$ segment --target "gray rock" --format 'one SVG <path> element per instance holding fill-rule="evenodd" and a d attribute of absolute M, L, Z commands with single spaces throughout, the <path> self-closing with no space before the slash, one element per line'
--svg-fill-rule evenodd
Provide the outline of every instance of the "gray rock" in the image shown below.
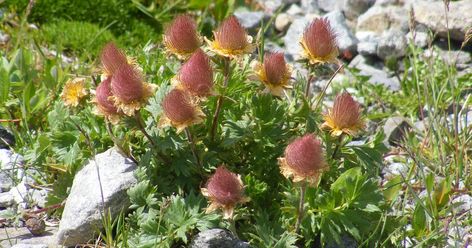
<path fill-rule="evenodd" d="M 102 207 L 110 212 L 113 219 L 119 212 L 128 208 L 130 203 L 126 191 L 138 181 L 133 174 L 137 167 L 136 164 L 117 151 L 114 147 L 102 153 L 96 155 L 94 159 L 91 159 L 87 165 L 79 171 L 75 177 L 68 197 L 63 212 L 57 235 L 57 244 L 68 246 L 73 246 L 80 243 L 85 243 L 94 236 L 96 230 L 102 227 L 101 213 Z M 96 164 L 99 166 L 103 194 L 104 206 L 102 206 L 102 197 L 100 191 L 100 185 L 97 176 Z"/>
<path fill-rule="evenodd" d="M 338 47 L 341 52 L 348 51 L 352 53 L 356 53 L 358 40 L 353 34 L 348 26 L 347 26 L 345 18 L 341 11 L 333 11 L 323 16 L 329 20 L 331 26 L 334 30 L 337 35 L 337 39 Z"/>
<path fill-rule="evenodd" d="M 461 51 L 449 51 L 441 50 L 440 49 L 439 54 L 446 64 L 450 65 L 451 66 L 455 66 L 459 69 L 464 69 L 469 67 L 468 65 L 472 60 L 471 54 L 467 52 Z"/>
<path fill-rule="evenodd" d="M 189 248 L 250 248 L 249 244 L 238 239 L 232 235 L 229 231 L 222 229 L 208 229 L 210 230 L 203 231 L 197 234 L 190 243 Z"/>
<path fill-rule="evenodd" d="M 330 12 L 335 10 L 339 10 L 343 1 L 324 0 L 323 0 L 317 0 L 317 4 L 319 8 L 325 12 Z"/>
<path fill-rule="evenodd" d="M 446 38 L 447 37 L 448 30 L 451 38 L 458 41 L 464 41 L 464 36 L 468 28 L 472 27 L 472 1 L 468 0 L 456 1 L 451 1 L 449 4 L 448 19 L 448 26 L 446 25 L 446 21 L 443 1 L 432 2 L 421 0 L 419 1 L 415 1 L 410 5 L 413 7 L 415 14 L 415 18 L 417 22 L 423 24 L 435 32 L 440 36 Z M 449 27 L 449 30 L 446 28 Z"/>
<path fill-rule="evenodd" d="M 14 199 L 13 195 L 9 192 L 3 192 L 5 193 L 0 193 L 0 208 L 6 208 L 12 206 L 14 203 Z"/>
<path fill-rule="evenodd" d="M 326 244 L 326 248 L 336 248 L 340 247 L 349 248 L 357 248 L 358 246 L 356 240 L 349 235 L 345 234 L 344 233 L 341 237 L 341 244 L 338 244 L 334 242 L 329 242 Z"/>
<path fill-rule="evenodd" d="M 42 244 L 17 244 L 11 247 L 12 248 L 48 248 L 48 245 Z"/>
<path fill-rule="evenodd" d="M 387 119 L 384 125 L 383 129 L 385 136 L 386 137 L 384 141 L 385 145 L 390 145 L 395 146 L 402 142 L 406 134 L 409 132 L 410 126 L 406 118 L 399 116 L 395 116 Z"/>
<path fill-rule="evenodd" d="M 352 20 L 356 18 L 369 9 L 375 2 L 375 0 L 344 0 L 341 8 L 347 18 Z"/>
<path fill-rule="evenodd" d="M 432 41 L 432 38 L 430 37 L 428 33 L 419 31 L 421 32 L 415 32 L 414 38 L 412 32 L 409 32 L 406 36 L 407 40 L 409 41 L 413 41 L 414 45 L 421 48 L 427 47 Z"/>
<path fill-rule="evenodd" d="M 393 91 L 398 91 L 400 88 L 400 83 L 396 77 L 390 77 L 385 71 L 376 68 L 372 66 L 367 63 L 367 58 L 361 55 L 358 55 L 350 62 L 349 67 L 356 68 L 360 70 L 359 74 L 370 77 L 368 81 L 373 84 L 381 84 Z"/>
<path fill-rule="evenodd" d="M 458 212 L 462 212 L 471 211 L 472 209 L 472 196 L 471 196 L 467 194 L 463 194 L 453 199 L 452 202 L 454 205 L 458 205 L 455 207 L 455 211 Z"/>
<path fill-rule="evenodd" d="M 321 12 L 321 10 L 318 4 L 317 0 L 301 0 L 301 7 L 307 15 L 308 14 L 320 14 Z"/>
<path fill-rule="evenodd" d="M 265 16 L 264 12 L 260 11 L 235 10 L 234 14 L 238 19 L 242 26 L 247 29 L 251 32 L 252 31 L 253 32 L 260 27 L 262 21 L 265 17 Z"/>
<path fill-rule="evenodd" d="M 419 120 L 421 121 L 416 121 L 414 124 L 414 129 L 415 127 L 416 131 L 421 133 L 425 131 L 426 129 L 426 127 L 425 120 Z"/>
<path fill-rule="evenodd" d="M 15 136 L 8 130 L 2 126 L 0 124 L 0 149 L 9 149 L 9 148 L 14 146 L 15 144 Z M 1 39 L 1 36 L 0 38 Z M 1 40 L 0 41 L 1 43 Z"/>
<path fill-rule="evenodd" d="M 266 12 L 270 14 L 273 14 L 279 8 L 283 5 L 285 1 L 281 0 L 257 0 L 257 2 L 264 10 Z"/>
<path fill-rule="evenodd" d="M 390 29 L 382 34 L 379 41 L 377 49 L 377 55 L 384 60 L 388 58 L 398 58 L 402 57 L 406 54 L 407 46 L 407 41 L 404 35 L 400 30 Z"/>
<path fill-rule="evenodd" d="M 22 182 L 19 183 L 19 184 L 12 188 L 11 189 L 9 192 L 13 197 L 14 201 L 14 203 L 18 205 L 22 208 L 25 209 L 28 207 L 29 197 L 28 192 L 28 188 L 26 184 Z"/>
<path fill-rule="evenodd" d="M 379 42 L 380 38 L 379 35 L 374 32 L 370 31 L 359 31 L 356 33 L 356 37 L 359 41 L 357 45 L 357 50 L 359 54 L 364 55 L 376 55 Z"/>
<path fill-rule="evenodd" d="M 357 31 L 372 31 L 380 35 L 386 30 L 392 29 L 396 29 L 401 31 L 405 34 L 407 33 L 409 28 L 408 23 L 408 12 L 406 9 L 399 6 L 386 6 L 386 7 L 375 5 L 367 10 L 364 14 L 360 15 L 357 21 Z"/>
<path fill-rule="evenodd" d="M 276 17 L 275 22 L 275 29 L 281 32 L 285 31 L 291 23 L 293 19 L 289 14 L 285 13 L 281 13 Z"/>
<path fill-rule="evenodd" d="M 31 195 L 31 201 L 37 206 L 41 208 L 44 208 L 46 204 L 47 201 L 48 191 L 44 189 L 40 190 L 32 190 Z"/>
<path fill-rule="evenodd" d="M 287 10 L 285 13 L 293 17 L 299 15 L 303 15 L 303 11 L 300 6 L 296 4 L 292 4 Z"/>
<path fill-rule="evenodd" d="M 392 163 L 388 165 L 387 165 L 383 168 L 382 169 L 382 173 L 384 177 L 384 178 L 389 179 L 399 175 L 405 177 L 406 179 L 409 169 L 409 168 L 406 164 L 402 163 L 399 163 L 395 162 L 397 163 Z"/>
<path fill-rule="evenodd" d="M 463 247 L 470 248 L 470 245 L 466 245 L 467 240 L 472 240 L 472 226 L 465 223 L 456 223 L 455 221 L 450 223 L 450 225 L 448 229 L 447 246 L 444 247 L 449 248 Z"/>
<path fill-rule="evenodd" d="M 35 236 L 31 234 L 29 230 L 25 227 L 20 228 L 16 227 L 7 227 L 3 229 L 0 233 L 0 247 L 9 247 L 12 245 L 16 245 L 12 247 L 29 247 L 33 248 L 40 247 L 52 248 L 56 248 L 63 247 L 53 243 L 54 241 L 54 235 L 57 231 L 57 227 L 47 226 L 44 234 L 40 236 Z"/>

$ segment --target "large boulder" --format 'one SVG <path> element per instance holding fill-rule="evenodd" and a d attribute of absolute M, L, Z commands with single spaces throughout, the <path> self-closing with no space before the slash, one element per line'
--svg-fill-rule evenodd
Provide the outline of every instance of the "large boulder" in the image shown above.
<path fill-rule="evenodd" d="M 407 33 L 409 28 L 408 23 L 408 10 L 400 6 L 385 6 L 375 5 L 367 10 L 367 11 L 358 17 L 357 24 L 357 31 L 372 31 L 380 35 L 385 31 L 391 29 L 396 29 L 401 31 L 405 34 Z"/>
<path fill-rule="evenodd" d="M 83 168 L 75 176 L 71 190 L 65 205 L 57 235 L 57 244 L 67 246 L 75 246 L 76 244 L 85 243 L 94 237 L 95 231 L 101 229 L 103 223 L 101 218 L 103 209 L 110 212 L 113 218 L 122 211 L 126 211 L 130 204 L 126 191 L 138 182 L 133 172 L 137 169 L 137 165 L 114 148 L 112 148 L 102 153 L 97 155 Z M 103 197 L 104 205 L 102 205 L 102 197 L 97 172 L 98 165 L 103 193 Z"/>
<path fill-rule="evenodd" d="M 448 25 L 446 25 L 445 9 L 443 1 L 432 2 L 423 0 L 419 1 L 415 1 L 410 5 L 414 8 L 415 18 L 417 22 L 426 26 L 442 37 L 447 38 L 448 29 L 451 38 L 458 41 L 463 41 L 468 28 L 472 28 L 472 1 L 468 0 L 456 1 L 452 1 L 449 3 L 448 20 Z"/>

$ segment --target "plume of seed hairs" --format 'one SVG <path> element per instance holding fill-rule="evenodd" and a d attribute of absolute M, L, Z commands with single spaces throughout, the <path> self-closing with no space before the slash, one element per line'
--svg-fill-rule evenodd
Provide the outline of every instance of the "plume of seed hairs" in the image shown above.
<path fill-rule="evenodd" d="M 111 81 L 111 90 L 113 95 L 118 98 L 125 103 L 129 103 L 133 101 L 139 101 L 143 96 L 143 83 L 142 76 L 139 71 L 134 68 L 133 66 L 126 63 L 121 65 L 113 75 Z"/>
<path fill-rule="evenodd" d="M 121 50 L 117 48 L 115 44 L 111 42 L 110 42 L 106 44 L 102 50 L 100 57 L 102 65 L 109 74 L 114 74 L 118 69 L 121 65 L 129 63 L 127 61 L 126 55 Z"/>
<path fill-rule="evenodd" d="M 360 106 L 358 102 L 356 102 L 348 92 L 344 92 L 337 96 L 336 97 L 333 105 L 332 116 L 333 120 L 337 126 L 341 127 L 349 127 L 355 125 L 359 120 L 361 116 L 360 111 Z"/>
<path fill-rule="evenodd" d="M 247 35 L 246 31 L 242 26 L 236 17 L 232 15 L 222 22 L 221 24 L 214 33 L 215 37 L 215 41 L 219 44 L 219 46 L 225 49 L 232 50 L 237 50 L 244 49 L 248 44 L 247 39 Z"/>
<path fill-rule="evenodd" d="M 274 52 L 276 53 L 267 53 L 264 57 L 264 61 L 263 65 L 266 77 L 269 82 L 273 84 L 279 84 L 283 79 L 283 78 L 287 72 L 287 66 L 286 62 L 284 58 L 284 54 L 279 52 Z"/>
<path fill-rule="evenodd" d="M 197 26 L 194 20 L 190 16 L 186 15 L 178 15 L 173 21 L 165 30 L 165 41 L 167 45 L 176 49 L 177 50 L 187 52 L 192 52 L 199 48 L 200 42 L 197 32 Z"/>
<path fill-rule="evenodd" d="M 182 67 L 179 73 L 179 79 L 183 86 L 192 94 L 200 96 L 204 96 L 209 94 L 213 85 L 213 71 L 211 67 L 209 57 L 199 48 L 191 57 Z"/>
<path fill-rule="evenodd" d="M 112 96 L 111 87 L 111 77 L 108 77 L 98 85 L 96 89 L 96 97 L 97 103 L 100 107 L 102 109 L 108 113 L 110 114 L 114 114 L 118 112 L 116 107 L 115 107 L 113 102 L 108 97 Z"/>
<path fill-rule="evenodd" d="M 306 45 L 311 54 L 318 57 L 324 57 L 332 53 L 337 47 L 336 34 L 330 25 L 328 19 L 324 18 L 317 18 L 308 25 L 304 32 L 303 37 Z"/>
<path fill-rule="evenodd" d="M 238 202 L 242 199 L 243 193 L 243 186 L 239 180 L 237 175 L 228 170 L 223 166 L 221 166 L 216 169 L 215 173 L 211 176 L 207 183 L 207 189 L 211 197 L 221 204 L 225 205 L 229 205 L 234 204 Z"/>
<path fill-rule="evenodd" d="M 285 158 L 288 165 L 298 173 L 305 175 L 310 175 L 320 169 L 324 166 L 324 161 L 322 153 L 321 142 L 316 138 L 314 134 L 307 134 L 307 135 L 300 137 L 296 139 L 287 146 L 285 150 Z"/>
<path fill-rule="evenodd" d="M 191 97 L 188 93 L 183 90 L 177 89 L 173 89 L 165 96 L 161 104 L 164 112 L 167 118 L 174 122 L 181 123 L 189 121 L 196 117 L 196 111 L 194 107 L 191 102 Z"/>

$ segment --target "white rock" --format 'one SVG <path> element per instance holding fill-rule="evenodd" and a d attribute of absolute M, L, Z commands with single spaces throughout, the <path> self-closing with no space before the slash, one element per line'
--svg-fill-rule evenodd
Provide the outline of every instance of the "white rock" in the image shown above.
<path fill-rule="evenodd" d="M 385 31 L 391 29 L 396 29 L 401 31 L 406 34 L 409 28 L 408 23 L 408 12 L 405 8 L 398 6 L 388 6 L 384 7 L 376 5 L 367 10 L 367 11 L 358 18 L 357 23 L 357 31 L 372 31 L 380 35 Z"/>
<path fill-rule="evenodd" d="M 472 196 L 471 196 L 467 194 L 463 194 L 453 199 L 451 203 L 459 205 L 455 207 L 455 211 L 457 212 L 461 212 L 470 211 L 472 210 Z"/>
<path fill-rule="evenodd" d="M 446 21 L 443 1 L 431 2 L 422 0 L 412 1 L 411 7 L 413 7 L 415 14 L 415 20 L 419 23 L 426 25 L 429 28 L 438 33 L 439 36 L 447 38 L 448 30 L 451 38 L 459 41 L 463 41 L 468 28 L 472 27 L 472 1 L 468 0 L 456 1 L 450 1 L 448 15 L 448 26 L 446 25 Z"/>
<path fill-rule="evenodd" d="M 392 29 L 383 33 L 380 38 L 377 49 L 377 55 L 384 60 L 388 58 L 398 58 L 402 57 L 406 54 L 407 46 L 407 41 L 403 33 L 398 30 Z"/>
<path fill-rule="evenodd" d="M 280 31 L 281 32 L 286 30 L 292 21 L 292 17 L 288 14 L 284 13 L 281 13 L 276 17 L 275 22 L 275 26 L 276 30 Z"/>
<path fill-rule="evenodd" d="M 385 71 L 376 68 L 366 63 L 367 58 L 361 55 L 358 55 L 350 62 L 349 67 L 356 68 L 360 70 L 359 74 L 370 77 L 368 81 L 373 84 L 381 84 L 393 91 L 398 91 L 400 88 L 400 83 L 396 77 L 390 77 Z"/>
<path fill-rule="evenodd" d="M 103 187 L 104 209 L 110 209 L 113 218 L 121 211 L 128 208 L 130 203 L 126 191 L 138 181 L 133 174 L 137 167 L 132 161 L 124 156 L 115 149 L 111 148 L 103 153 L 96 155 L 95 159 L 91 159 L 87 165 L 78 172 L 74 179 L 73 184 L 65 205 L 57 236 L 57 243 L 62 245 L 71 246 L 81 243 L 85 243 L 92 238 L 97 228 L 102 227 L 101 213 L 102 209 L 102 197 L 100 191 L 100 186 L 97 175 L 96 164 L 99 166 L 102 189 Z"/>
<path fill-rule="evenodd" d="M 14 203 L 14 199 L 13 195 L 9 192 L 3 192 L 5 193 L 0 193 L 0 208 L 6 208 L 12 206 Z"/>
<path fill-rule="evenodd" d="M 259 11 L 238 10 L 234 12 L 234 14 L 238 19 L 242 26 L 247 29 L 250 30 L 254 31 L 256 29 L 260 27 L 262 21 L 265 17 L 265 16 L 264 12 L 260 11 Z"/>
<path fill-rule="evenodd" d="M 12 248 L 48 248 L 48 245 L 42 244 L 17 244 L 11 247 Z"/>
<path fill-rule="evenodd" d="M 415 32 L 415 36 L 413 38 L 413 34 L 414 33 L 410 32 L 406 35 L 406 37 L 409 42 L 412 41 L 414 42 L 415 46 L 422 48 L 426 47 L 431 43 L 432 39 L 426 32 Z"/>
<path fill-rule="evenodd" d="M 301 0 L 301 8 L 303 9 L 304 13 L 309 14 L 320 14 L 321 12 L 321 10 L 318 4 L 317 0 Z"/>
<path fill-rule="evenodd" d="M 340 3 L 342 10 L 347 18 L 350 19 L 354 19 L 369 9 L 375 2 L 375 0 L 345 0 L 340 2 L 343 2 L 341 3 Z"/>
<path fill-rule="evenodd" d="M 391 163 L 383 168 L 382 171 L 383 176 L 384 174 L 384 178 L 388 178 L 386 179 L 392 178 L 396 176 L 400 175 L 406 178 L 409 170 L 409 168 L 406 164 L 402 163 Z"/>
<path fill-rule="evenodd" d="M 300 6 L 296 4 L 292 4 L 287 10 L 285 13 L 289 14 L 291 16 L 302 15 L 303 13 L 303 11 Z"/>
<path fill-rule="evenodd" d="M 22 182 L 21 182 L 10 190 L 9 192 L 13 197 L 15 203 L 19 205 L 23 208 L 26 209 L 27 207 L 29 197 L 28 194 L 28 187 Z"/>

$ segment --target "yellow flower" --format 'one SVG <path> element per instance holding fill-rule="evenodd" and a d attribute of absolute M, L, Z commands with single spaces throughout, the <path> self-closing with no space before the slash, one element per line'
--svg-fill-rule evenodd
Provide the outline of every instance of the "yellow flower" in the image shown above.
<path fill-rule="evenodd" d="M 308 25 L 303 34 L 302 38 L 300 42 L 302 47 L 302 56 L 308 60 L 310 64 L 321 64 L 333 62 L 336 62 L 336 58 L 338 54 L 336 35 L 334 31 L 331 27 L 328 20 L 325 18 L 316 18 L 312 23 Z"/>
<path fill-rule="evenodd" d="M 232 218 L 235 206 L 240 203 L 244 203 L 249 201 L 250 199 L 244 196 L 244 186 L 240 176 L 227 170 L 224 166 L 219 166 L 216 170 L 214 174 L 210 177 L 206 185 L 206 188 L 201 188 L 202 195 L 209 199 L 210 204 L 206 210 L 207 213 L 214 211 L 218 209 L 222 209 L 225 220 Z"/>
<path fill-rule="evenodd" d="M 87 91 L 85 87 L 85 78 L 76 78 L 72 79 L 69 79 L 66 83 L 63 89 L 61 96 L 61 98 L 66 106 L 70 106 L 74 107 L 78 106 L 79 103 L 81 99 L 87 95 Z"/>
<path fill-rule="evenodd" d="M 357 134 L 361 130 L 365 127 L 365 124 L 361 117 L 361 111 L 359 103 L 355 101 L 349 93 L 345 92 L 336 97 L 332 109 L 328 110 L 328 113 L 323 116 L 325 121 L 322 125 L 321 128 L 330 130 L 332 136 L 339 136 L 343 133 L 353 136 Z"/>
<path fill-rule="evenodd" d="M 276 96 L 281 97 L 283 94 L 284 89 L 288 89 L 292 87 L 288 84 L 290 80 L 292 71 L 292 67 L 286 63 L 284 57 L 283 53 L 267 53 L 264 57 L 264 63 L 255 62 L 253 65 L 253 69 L 256 76 L 265 86 L 267 91 Z"/>
<path fill-rule="evenodd" d="M 163 114 L 161 117 L 158 125 L 159 127 L 172 126 L 176 128 L 178 133 L 185 129 L 186 127 L 203 122 L 205 115 L 197 104 L 193 100 L 190 94 L 183 90 L 177 88 L 170 91 L 164 98 L 161 104 L 163 110 Z"/>
<path fill-rule="evenodd" d="M 308 134 L 304 136 L 296 139 L 285 148 L 285 157 L 279 158 L 280 171 L 287 179 L 291 179 L 294 183 L 305 182 L 313 186 L 317 185 L 322 173 L 328 169 L 328 167 L 323 158 L 323 152 L 321 148 L 321 142 L 312 134 Z"/>
<path fill-rule="evenodd" d="M 217 54 L 221 56 L 233 58 L 244 54 L 248 54 L 254 51 L 255 47 L 252 43 L 252 37 L 247 35 L 246 31 L 241 25 L 238 20 L 235 16 L 231 16 L 224 20 L 214 33 L 214 41 L 209 41 L 207 38 L 206 40 L 209 45 L 209 49 Z"/>

